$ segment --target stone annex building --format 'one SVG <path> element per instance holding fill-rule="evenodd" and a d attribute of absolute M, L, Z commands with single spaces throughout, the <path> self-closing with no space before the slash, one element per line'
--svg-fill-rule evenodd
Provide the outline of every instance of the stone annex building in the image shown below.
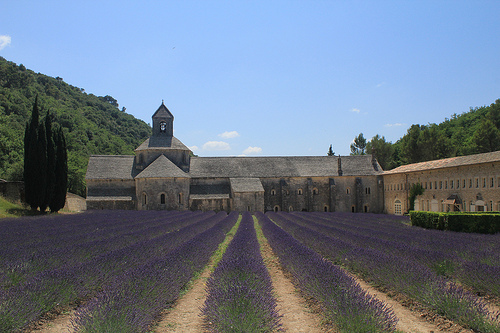
<path fill-rule="evenodd" d="M 95 155 L 90 156 L 86 177 L 87 187 L 87 209 L 187 210 L 244 211 L 333 211 L 401 214 L 408 209 L 408 192 L 412 183 L 421 182 L 425 189 L 424 195 L 417 197 L 416 209 L 437 211 L 458 210 L 500 210 L 500 152 L 489 153 L 407 165 L 384 172 L 374 157 L 370 155 L 354 156 L 246 157 L 192 157 L 189 149 L 173 135 L 173 115 L 163 103 L 152 116 L 153 123 L 152 136 L 141 144 L 135 151 L 135 156 Z"/>

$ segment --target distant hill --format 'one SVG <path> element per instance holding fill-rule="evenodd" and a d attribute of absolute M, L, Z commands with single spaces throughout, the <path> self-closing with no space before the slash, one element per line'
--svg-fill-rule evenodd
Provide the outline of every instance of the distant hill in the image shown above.
<path fill-rule="evenodd" d="M 395 166 L 406 164 L 451 157 L 490 152 L 500 150 L 500 99 L 497 99 L 495 102 L 488 106 L 472 108 L 468 111 L 458 115 L 454 114 L 449 118 L 438 124 L 431 124 L 423 125 L 415 124 L 410 127 L 405 135 L 393 145 L 394 149 L 393 161 Z"/>
<path fill-rule="evenodd" d="M 69 191 L 85 197 L 85 176 L 88 160 L 90 154 L 133 154 L 134 149 L 150 135 L 150 126 L 144 122 L 125 112 L 125 108 L 120 109 L 116 100 L 110 96 L 103 97 L 85 93 L 84 89 L 67 84 L 59 77 L 54 78 L 26 69 L 24 65 L 18 65 L 0 57 L 0 179 L 13 180 L 22 180 L 23 170 L 23 157 L 24 151 L 23 144 L 25 125 L 30 116 L 36 94 L 39 98 L 40 115 L 44 116 L 49 108 L 55 121 L 64 128 L 68 149 Z"/>

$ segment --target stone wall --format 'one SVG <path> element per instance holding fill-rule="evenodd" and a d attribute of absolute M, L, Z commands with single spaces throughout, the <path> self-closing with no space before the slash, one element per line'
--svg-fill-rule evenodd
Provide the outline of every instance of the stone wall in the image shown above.
<path fill-rule="evenodd" d="M 494 162 L 475 165 L 438 169 L 402 174 L 394 174 L 384 175 L 384 182 L 385 212 L 389 214 L 399 213 L 396 207 L 398 200 L 402 205 L 402 214 L 409 209 L 408 196 L 410 185 L 417 183 L 422 184 L 424 191 L 423 195 L 417 197 L 415 204 L 415 210 L 434 211 L 446 211 L 456 209 L 463 211 L 496 211 L 500 210 L 500 162 Z M 456 207 L 446 202 L 451 198 L 458 198 Z"/>
<path fill-rule="evenodd" d="M 10 181 L 0 180 L 0 195 L 10 201 L 15 203 L 22 204 L 24 201 L 24 182 L 20 181 Z"/>
<path fill-rule="evenodd" d="M 238 192 L 232 194 L 231 206 L 231 210 L 241 212 L 247 211 L 254 212 L 264 212 L 264 192 Z"/>
<path fill-rule="evenodd" d="M 140 178 L 136 180 L 136 186 L 137 208 L 139 210 L 189 210 L 189 198 L 190 178 Z"/>

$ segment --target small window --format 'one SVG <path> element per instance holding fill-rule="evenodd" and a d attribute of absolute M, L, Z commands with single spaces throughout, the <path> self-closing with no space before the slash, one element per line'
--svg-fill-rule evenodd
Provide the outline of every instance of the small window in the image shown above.
<path fill-rule="evenodd" d="M 277 190 L 273 189 L 271 191 L 271 196 L 275 196 L 276 195 L 276 191 Z"/>
<path fill-rule="evenodd" d="M 445 181 L 445 189 L 448 189 L 448 181 Z"/>
<path fill-rule="evenodd" d="M 347 188 L 346 190 L 346 194 L 350 194 L 350 188 Z"/>
<path fill-rule="evenodd" d="M 443 187 L 443 182 L 441 181 L 439 181 L 439 189 L 442 189 Z"/>
<path fill-rule="evenodd" d="M 476 188 L 479 188 L 479 178 L 475 178 Z"/>
<path fill-rule="evenodd" d="M 291 206 L 289 206 L 288 211 L 291 212 L 293 211 L 293 207 Z"/>
<path fill-rule="evenodd" d="M 181 204 L 183 203 L 183 195 L 184 194 L 180 193 L 178 195 L 178 203 Z"/>
<path fill-rule="evenodd" d="M 302 189 L 298 189 L 297 192 L 298 195 L 302 195 L 303 193 Z"/>
<path fill-rule="evenodd" d="M 251 206 L 247 206 L 247 211 L 251 211 Z"/>
<path fill-rule="evenodd" d="M 147 205 L 147 194 L 145 193 L 144 192 L 142 196 L 143 200 L 141 201 L 143 201 L 143 205 Z"/>
<path fill-rule="evenodd" d="M 277 205 L 275 206 L 274 207 L 274 212 L 278 212 L 279 210 L 279 206 Z"/>
<path fill-rule="evenodd" d="M 166 202 L 165 198 L 165 194 L 162 193 L 160 196 L 160 202 L 161 204 L 165 204 L 165 200 Z"/>
<path fill-rule="evenodd" d="M 351 209 L 352 213 L 355 213 L 355 206 L 352 206 Z"/>
<path fill-rule="evenodd" d="M 472 188 L 472 179 L 469 179 L 469 188 Z"/>
<path fill-rule="evenodd" d="M 452 179 L 450 182 L 450 188 L 453 189 L 454 187 L 454 182 Z"/>
<path fill-rule="evenodd" d="M 456 188 L 459 189 L 460 187 L 460 181 L 458 178 L 456 181 Z"/>
<path fill-rule="evenodd" d="M 365 188 L 365 194 L 369 195 L 370 193 L 371 195 L 371 189 L 372 188 L 369 187 Z"/>
<path fill-rule="evenodd" d="M 324 208 L 324 212 L 328 212 L 328 206 L 325 205 Z M 499 204 L 500 204 L 500 203 L 499 202 Z"/>
<path fill-rule="evenodd" d="M 467 180 L 463 179 L 463 184 L 462 188 L 464 188 L 465 190 L 466 186 L 466 181 Z"/>
<path fill-rule="evenodd" d="M 437 181 L 435 181 L 434 184 L 434 189 L 435 189 L 439 188 L 437 186 Z"/>
<path fill-rule="evenodd" d="M 483 188 L 487 187 L 486 186 L 486 178 L 483 178 L 483 183 L 482 181 L 483 185 Z"/>
<path fill-rule="evenodd" d="M 364 208 L 364 213 L 368 213 L 369 212 L 368 205 L 365 205 Z"/>
<path fill-rule="evenodd" d="M 433 183 L 431 181 L 429 184 L 429 188 L 432 189 L 432 187 Z"/>
<path fill-rule="evenodd" d="M 490 181 L 490 187 L 493 188 L 494 186 L 494 178 L 491 178 Z"/>
<path fill-rule="evenodd" d="M 313 195 L 318 195 L 319 194 L 319 190 L 316 188 L 314 188 L 313 191 Z"/>

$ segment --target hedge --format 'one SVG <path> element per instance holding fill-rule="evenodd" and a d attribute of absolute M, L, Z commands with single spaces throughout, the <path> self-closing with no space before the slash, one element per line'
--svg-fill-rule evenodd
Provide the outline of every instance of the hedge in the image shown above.
<path fill-rule="evenodd" d="M 409 213 L 412 226 L 417 226 L 429 229 L 445 230 L 461 232 L 492 234 L 500 232 L 500 212 L 452 212 L 448 213 L 438 212 L 414 211 L 410 211 Z"/>

